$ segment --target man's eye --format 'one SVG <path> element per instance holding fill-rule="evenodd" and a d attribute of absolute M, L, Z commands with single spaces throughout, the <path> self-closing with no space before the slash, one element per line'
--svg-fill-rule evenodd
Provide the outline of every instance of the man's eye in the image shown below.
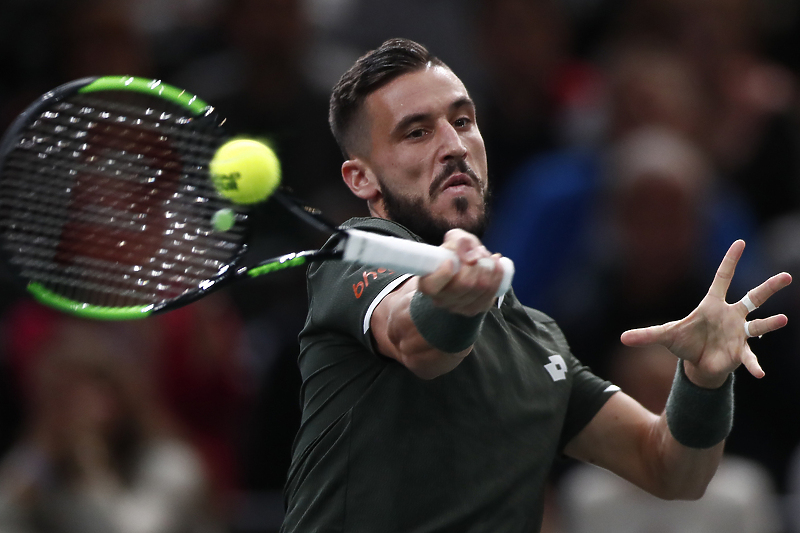
<path fill-rule="evenodd" d="M 425 134 L 425 130 L 421 129 L 415 129 L 408 133 L 407 137 L 410 138 L 420 138 L 424 136 Z"/>
<path fill-rule="evenodd" d="M 469 125 L 471 121 L 468 117 L 463 117 L 456 119 L 454 122 L 454 126 L 460 128 L 465 127 Z"/>

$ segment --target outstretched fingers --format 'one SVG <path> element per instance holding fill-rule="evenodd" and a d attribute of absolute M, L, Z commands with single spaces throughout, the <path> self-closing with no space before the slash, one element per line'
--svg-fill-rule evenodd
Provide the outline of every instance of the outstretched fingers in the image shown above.
<path fill-rule="evenodd" d="M 742 255 L 745 245 L 744 240 L 737 240 L 730 246 L 717 270 L 713 281 L 709 289 L 709 295 L 724 301 L 732 279 L 734 275 L 737 264 Z"/>
<path fill-rule="evenodd" d="M 742 363 L 753 376 L 759 379 L 765 377 L 765 373 L 760 365 L 756 356 L 747 344 L 746 344 L 741 359 Z"/>
<path fill-rule="evenodd" d="M 787 316 L 780 314 L 766 318 L 753 320 L 744 323 L 745 338 L 752 337 L 759 337 L 767 333 L 774 331 L 783 327 L 788 323 Z M 748 344 L 745 339 L 741 360 L 742 363 L 753 376 L 760 379 L 764 377 L 765 373 L 758 362 L 759 361 Z"/>
<path fill-rule="evenodd" d="M 771 277 L 757 287 L 749 291 L 745 297 L 739 303 L 741 308 L 744 312 L 745 316 L 750 312 L 764 304 L 767 300 L 777 292 L 789 285 L 792 281 L 792 276 L 784 271 Z M 746 299 L 752 304 L 748 306 Z"/>
<path fill-rule="evenodd" d="M 746 326 L 745 330 L 749 337 L 758 337 L 784 327 L 788 322 L 786 315 L 780 314 L 766 318 L 753 320 L 746 322 Z"/>

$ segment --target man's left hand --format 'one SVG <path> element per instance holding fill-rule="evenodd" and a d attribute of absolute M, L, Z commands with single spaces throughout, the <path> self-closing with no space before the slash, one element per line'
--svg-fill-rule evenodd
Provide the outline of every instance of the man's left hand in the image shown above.
<path fill-rule="evenodd" d="M 628 330 L 622 334 L 621 341 L 628 346 L 663 345 L 683 361 L 687 377 L 698 386 L 712 389 L 722 385 L 730 374 L 742 363 L 754 377 L 761 378 L 765 374 L 748 343 L 748 336 L 760 336 L 785 326 L 788 320 L 785 315 L 780 314 L 747 322 L 746 317 L 750 311 L 762 305 L 774 294 L 791 283 L 791 276 L 784 272 L 773 276 L 757 287 L 748 292 L 746 298 L 729 305 L 725 300 L 735 269 L 744 249 L 745 241 L 739 240 L 731 245 L 718 269 L 708 292 L 698 307 L 684 319 L 650 327 Z"/>

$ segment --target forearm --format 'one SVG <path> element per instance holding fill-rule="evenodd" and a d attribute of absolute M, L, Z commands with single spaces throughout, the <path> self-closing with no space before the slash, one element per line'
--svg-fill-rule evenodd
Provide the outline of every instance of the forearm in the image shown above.
<path fill-rule="evenodd" d="M 692 373 L 695 379 L 690 379 L 687 370 L 694 367 L 681 360 L 677 366 L 672 388 L 664 411 L 658 420 L 657 431 L 661 434 L 663 451 L 661 455 L 665 458 L 667 472 L 672 472 L 670 479 L 681 489 L 688 489 L 690 497 L 700 497 L 714 474 L 722 455 L 725 439 L 731 430 L 733 418 L 733 374 L 716 375 L 697 383 L 697 373 Z"/>
<path fill-rule="evenodd" d="M 716 472 L 724 450 L 724 440 L 709 448 L 694 448 L 686 446 L 677 441 L 668 428 L 666 413 L 662 413 L 654 423 L 651 449 L 657 451 L 650 458 L 652 486 L 648 490 L 655 495 L 665 499 L 695 500 L 701 497 Z"/>
<path fill-rule="evenodd" d="M 573 457 L 608 469 L 654 495 L 666 499 L 696 499 L 703 495 L 719 464 L 732 417 L 732 382 L 728 382 L 720 389 L 700 389 L 686 382 L 686 377 L 677 373 L 667 407 L 660 416 L 650 412 L 629 396 L 621 392 L 616 393 L 597 414 L 591 422 L 567 445 L 565 452 Z"/>
<path fill-rule="evenodd" d="M 395 359 L 406 367 L 414 374 L 423 379 L 432 379 L 455 369 L 472 349 L 471 344 L 462 350 L 452 353 L 435 348 L 421 335 L 411 315 L 411 303 L 416 291 L 416 284 L 414 279 L 405 286 L 380 306 L 386 304 L 384 309 L 379 309 L 385 314 L 385 318 L 376 310 L 376 316 L 373 321 L 374 327 L 373 333 L 380 353 Z"/>

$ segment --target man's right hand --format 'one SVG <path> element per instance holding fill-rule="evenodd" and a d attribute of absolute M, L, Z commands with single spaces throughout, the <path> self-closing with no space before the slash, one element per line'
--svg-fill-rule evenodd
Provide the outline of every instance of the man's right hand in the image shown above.
<path fill-rule="evenodd" d="M 419 279 L 418 290 L 432 299 L 435 305 L 453 313 L 472 316 L 488 311 L 494 303 L 496 294 L 503 278 L 503 269 L 499 262 L 500 254 L 491 255 L 476 236 L 461 229 L 454 229 L 447 232 L 442 247 L 454 251 L 460 262 L 460 267 L 457 272 L 451 263 L 447 262 L 434 272 Z"/>
<path fill-rule="evenodd" d="M 460 262 L 460 267 L 456 272 L 453 264 L 447 262 L 434 272 L 425 276 L 411 278 L 388 295 L 378 304 L 371 318 L 370 327 L 379 352 L 398 361 L 420 378 L 431 379 L 453 370 L 472 351 L 472 345 L 457 353 L 449 353 L 430 345 L 421 335 L 411 317 L 410 308 L 412 297 L 418 291 L 430 298 L 436 306 L 450 313 L 472 317 L 488 311 L 494 304 L 497 291 L 502 281 L 503 273 L 498 254 L 491 255 L 476 236 L 458 228 L 448 232 L 442 245 L 455 253 Z M 486 263 L 493 264 L 493 268 L 486 268 Z"/>

